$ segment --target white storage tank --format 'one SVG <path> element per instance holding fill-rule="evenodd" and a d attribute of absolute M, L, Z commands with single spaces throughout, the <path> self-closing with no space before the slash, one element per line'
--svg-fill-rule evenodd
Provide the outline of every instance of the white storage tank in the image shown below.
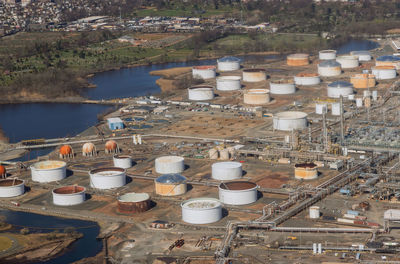
<path fill-rule="evenodd" d="M 266 104 L 270 102 L 270 98 L 269 91 L 268 89 L 249 89 L 244 91 L 243 98 L 245 104 L 254 105 L 261 105 Z"/>
<path fill-rule="evenodd" d="M 155 169 L 157 173 L 163 174 L 180 173 L 184 171 L 185 167 L 184 162 L 184 158 L 179 156 L 164 156 L 156 158 L 155 163 Z"/>
<path fill-rule="evenodd" d="M 372 74 L 375 75 L 376 79 L 379 80 L 385 80 L 392 79 L 396 78 L 397 74 L 396 68 L 393 66 L 374 66 L 376 67 L 372 67 Z"/>
<path fill-rule="evenodd" d="M 211 65 L 205 65 L 201 66 L 194 66 L 192 69 L 192 74 L 193 78 L 198 79 L 211 79 L 216 77 L 216 67 Z"/>
<path fill-rule="evenodd" d="M 336 50 L 321 50 L 319 53 L 319 59 L 322 60 L 335 60 L 336 58 L 336 52 L 337 54 Z"/>
<path fill-rule="evenodd" d="M 222 203 L 232 205 L 242 205 L 249 204 L 253 203 L 257 201 L 258 194 L 257 190 L 258 188 L 257 184 L 252 182 L 240 181 L 232 181 L 228 182 L 222 182 L 219 186 L 219 199 Z"/>
<path fill-rule="evenodd" d="M 276 80 L 270 81 L 270 93 L 273 94 L 281 95 L 288 94 L 292 94 L 296 92 L 296 87 L 294 81 L 291 79 L 279 79 L 281 80 Z"/>
<path fill-rule="evenodd" d="M 188 99 L 192 101 L 203 101 L 210 100 L 214 99 L 214 90 L 212 86 L 208 86 L 204 85 L 202 86 L 195 86 L 188 88 Z"/>
<path fill-rule="evenodd" d="M 372 99 L 375 101 L 377 101 L 378 97 L 378 91 L 374 90 L 373 92 L 372 90 Z"/>
<path fill-rule="evenodd" d="M 187 223 L 194 224 L 208 224 L 212 223 L 217 222 L 222 218 L 222 205 L 220 201 L 216 199 L 212 198 L 196 198 L 190 199 L 185 201 L 181 203 L 182 213 L 182 220 Z"/>
<path fill-rule="evenodd" d="M 349 69 L 358 67 L 359 65 L 358 57 L 357 56 L 347 55 L 341 55 L 343 56 L 338 56 L 336 59 L 337 62 L 341 64 L 341 68 L 344 69 Z"/>
<path fill-rule="evenodd" d="M 309 217 L 312 219 L 318 219 L 320 216 L 320 208 L 317 206 L 311 206 L 309 210 Z"/>
<path fill-rule="evenodd" d="M 107 168 L 102 168 L 94 169 L 89 172 L 90 178 L 90 186 L 94 188 L 101 189 L 107 189 L 118 188 L 124 186 L 126 183 L 126 170 L 121 168 L 113 167 L 105 167 Z"/>
<path fill-rule="evenodd" d="M 318 73 L 320 76 L 329 77 L 337 76 L 341 74 L 341 64 L 333 60 L 325 60 L 327 61 L 322 61 L 322 62 L 318 64 Z"/>
<path fill-rule="evenodd" d="M 244 69 L 242 73 L 243 78 L 242 78 L 244 82 L 257 82 L 264 81 L 267 79 L 266 70 L 264 69 L 259 69 L 254 68 L 250 69 Z"/>
<path fill-rule="evenodd" d="M 132 157 L 127 155 L 114 155 L 113 160 L 114 167 L 118 167 L 120 168 L 127 169 L 132 167 Z"/>
<path fill-rule="evenodd" d="M 354 93 L 353 85 L 351 83 L 344 81 L 336 81 L 329 84 L 328 83 L 327 90 L 327 96 L 331 98 L 340 98 L 340 96 L 346 97 L 345 98 Z"/>
<path fill-rule="evenodd" d="M 290 131 L 296 129 L 302 129 L 306 128 L 308 123 L 307 120 L 307 114 L 303 112 L 295 111 L 285 111 L 287 112 L 282 112 L 278 113 L 273 116 L 273 128 L 277 130 L 288 131 Z"/>
<path fill-rule="evenodd" d="M 363 99 L 361 98 L 356 98 L 356 107 L 357 107 L 359 108 L 363 106 Z"/>
<path fill-rule="evenodd" d="M 218 59 L 217 62 L 218 70 L 222 72 L 239 70 L 240 68 L 240 61 L 242 60 L 238 59 L 240 58 L 229 56 Z"/>
<path fill-rule="evenodd" d="M 238 162 L 220 162 L 212 164 L 212 178 L 218 180 L 234 180 L 239 179 L 241 178 L 243 173 L 242 168 L 242 164 Z"/>
<path fill-rule="evenodd" d="M 327 104 L 325 103 L 316 103 L 315 108 L 315 110 L 316 114 L 320 114 L 321 115 L 325 113 L 327 113 Z"/>
<path fill-rule="evenodd" d="M 17 178 L 12 179 L 8 178 L 10 179 L 4 179 L 0 180 L 0 196 L 1 198 L 14 197 L 19 196 L 24 194 L 25 190 L 24 180 L 16 179 Z"/>
<path fill-rule="evenodd" d="M 299 73 L 294 77 L 294 81 L 296 85 L 301 85 L 306 86 L 317 85 L 321 82 L 320 77 L 317 73 Z"/>
<path fill-rule="evenodd" d="M 175 196 L 185 194 L 187 191 L 187 178 L 179 174 L 165 174 L 155 179 L 155 188 L 156 194 L 163 196 Z"/>
<path fill-rule="evenodd" d="M 65 178 L 66 178 L 66 166 L 67 166 L 66 162 L 54 160 L 49 160 L 45 161 L 41 161 L 34 164 L 30 166 L 32 178 L 33 181 L 38 182 L 48 182 L 59 181 Z"/>
<path fill-rule="evenodd" d="M 216 84 L 217 90 L 224 91 L 231 91 L 240 90 L 241 88 L 241 77 L 239 76 L 221 76 L 216 79 Z"/>
<path fill-rule="evenodd" d="M 84 187 L 80 186 L 70 185 L 72 186 L 66 186 L 57 188 L 52 190 L 53 202 L 53 204 L 61 206 L 68 206 L 77 205 L 83 203 L 85 200 L 86 196 L 85 192 L 86 190 Z"/>
<path fill-rule="evenodd" d="M 385 56 L 381 56 L 376 59 L 376 66 L 394 66 L 398 71 L 400 68 L 400 57 L 396 56 L 388 55 L 383 55 Z"/>
<path fill-rule="evenodd" d="M 370 52 L 365 50 L 360 50 L 362 51 L 354 51 L 350 52 L 350 55 L 356 56 L 360 62 L 363 61 L 371 61 L 372 59 L 371 53 Z"/>
<path fill-rule="evenodd" d="M 336 102 L 331 104 L 332 110 L 332 115 L 336 116 L 340 116 L 340 103 Z"/>

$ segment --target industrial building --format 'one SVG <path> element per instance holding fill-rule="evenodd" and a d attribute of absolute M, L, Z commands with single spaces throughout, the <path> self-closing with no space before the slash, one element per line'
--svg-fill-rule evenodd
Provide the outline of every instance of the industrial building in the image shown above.
<path fill-rule="evenodd" d="M 124 128 L 124 124 L 121 118 L 115 117 L 113 118 L 108 118 L 107 121 L 108 125 L 110 130 L 116 130 Z"/>

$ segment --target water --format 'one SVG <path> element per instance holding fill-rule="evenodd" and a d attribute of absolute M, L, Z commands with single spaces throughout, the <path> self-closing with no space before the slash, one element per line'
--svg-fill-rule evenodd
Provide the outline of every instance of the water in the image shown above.
<path fill-rule="evenodd" d="M 22 212 L 5 210 L 0 209 L 0 215 L 6 217 L 6 222 L 14 225 L 28 227 L 31 232 L 38 232 L 45 233 L 52 232 L 56 229 L 62 232 L 65 228 L 70 227 L 78 228 L 76 230 L 84 235 L 81 239 L 79 239 L 70 246 L 65 254 L 45 262 L 36 262 L 39 263 L 53 264 L 66 263 L 71 263 L 80 259 L 94 256 L 102 250 L 102 242 L 96 239 L 100 231 L 99 225 L 95 222 L 71 219 L 62 218 Z M 16 233 L 22 228 L 17 227 Z"/>
<path fill-rule="evenodd" d="M 18 104 L 0 105 L 0 125 L 5 133 L 10 138 L 10 142 L 17 142 L 25 139 L 44 138 L 54 138 L 77 135 L 76 134 L 97 123 L 97 114 L 107 110 L 108 106 L 98 105 L 60 104 Z M 215 64 L 217 60 L 203 60 L 198 61 L 175 63 L 170 63 L 147 66 L 143 66 L 112 71 L 96 74 L 90 81 L 97 85 L 97 88 L 91 88 L 87 90 L 86 95 L 92 99 L 108 99 L 122 97 L 131 97 L 159 93 L 160 89 L 155 82 L 159 77 L 150 75 L 149 72 L 155 70 L 160 70 L 175 67 L 179 67 L 210 64 Z M 353 40 L 338 49 L 338 53 L 344 53 L 354 50 L 359 50 L 376 48 L 377 43 L 365 40 Z M 276 55 L 251 55 L 240 57 L 246 61 L 257 61 L 276 58 Z M 30 158 L 35 158 L 31 154 Z M 27 159 L 27 156 L 22 159 Z"/>

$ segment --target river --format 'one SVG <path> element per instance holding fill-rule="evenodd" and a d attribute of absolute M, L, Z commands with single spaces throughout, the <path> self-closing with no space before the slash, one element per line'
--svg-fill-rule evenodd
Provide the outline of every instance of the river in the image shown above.
<path fill-rule="evenodd" d="M 10 142 L 18 142 L 25 139 L 44 138 L 55 138 L 75 135 L 80 132 L 97 123 L 97 115 L 107 110 L 108 106 L 98 105 L 76 104 L 69 104 L 29 103 L 27 104 L 18 104 L 0 105 L 0 126 L 10 140 Z M 151 71 L 171 68 L 207 64 L 215 64 L 216 60 L 202 60 L 198 61 L 175 63 L 168 63 L 155 65 L 134 67 L 100 73 L 89 80 L 98 87 L 86 90 L 86 96 L 92 99 L 106 99 L 146 95 L 159 93 L 160 89 L 155 82 L 159 77 L 149 75 Z M 366 50 L 376 48 L 379 44 L 366 40 L 353 40 L 338 48 L 338 53 L 345 53 L 355 50 Z M 271 56 L 257 56 L 253 55 L 241 57 L 245 60 L 271 58 Z M 30 154 L 17 160 L 27 160 L 36 156 L 35 152 Z M 49 151 L 38 151 L 38 154 L 47 154 Z"/>
<path fill-rule="evenodd" d="M 64 218 L 28 213 L 24 212 L 4 210 L 0 209 L 0 215 L 6 218 L 6 222 L 13 225 L 15 227 L 10 232 L 18 232 L 21 228 L 26 227 L 32 232 L 38 232 L 45 233 L 52 232 L 56 230 L 62 232 L 65 228 L 70 227 L 76 228 L 78 232 L 82 233 L 83 237 L 79 239 L 68 248 L 66 253 L 45 262 L 36 262 L 38 263 L 47 264 L 70 263 L 84 258 L 96 256 L 102 249 L 102 242 L 95 238 L 99 235 L 100 229 L 99 225 L 95 222 Z"/>

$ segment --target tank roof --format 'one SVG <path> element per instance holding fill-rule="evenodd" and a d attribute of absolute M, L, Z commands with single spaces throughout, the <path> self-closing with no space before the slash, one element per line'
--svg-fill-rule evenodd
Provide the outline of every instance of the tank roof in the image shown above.
<path fill-rule="evenodd" d="M 337 60 L 328 60 L 320 62 L 318 66 L 321 67 L 339 67 L 342 65 L 339 63 L 335 61 Z"/>
<path fill-rule="evenodd" d="M 245 90 L 245 93 L 250 94 L 266 94 L 270 92 L 270 90 L 269 89 L 265 89 L 261 88 L 257 89 L 256 88 L 254 89 L 249 89 Z"/>
<path fill-rule="evenodd" d="M 319 51 L 319 53 L 335 53 L 338 51 L 334 50 L 323 50 Z"/>
<path fill-rule="evenodd" d="M 257 68 L 246 68 L 248 69 L 243 69 L 243 72 L 266 72 L 266 71 L 265 69 Z"/>
<path fill-rule="evenodd" d="M 230 56 L 226 56 L 217 60 L 219 61 L 217 62 L 239 62 L 242 60 L 236 57 Z"/>
<path fill-rule="evenodd" d="M 181 206 L 188 209 L 197 210 L 206 210 L 216 208 L 221 206 L 221 202 L 218 200 L 214 198 L 194 198 L 185 201 L 181 203 Z"/>
<path fill-rule="evenodd" d="M 242 167 L 242 164 L 238 162 L 232 162 L 228 161 L 226 162 L 219 162 L 212 164 L 212 167 L 217 167 L 230 169 L 228 168 L 237 168 Z"/>
<path fill-rule="evenodd" d="M 216 78 L 218 79 L 216 80 L 239 80 L 242 78 L 239 76 L 221 76 Z"/>
<path fill-rule="evenodd" d="M 159 162 L 165 163 L 176 162 L 183 161 L 184 159 L 183 157 L 179 156 L 164 156 L 156 158 L 156 161 Z"/>
<path fill-rule="evenodd" d="M 188 179 L 180 174 L 164 174 L 156 179 L 155 181 L 159 183 L 171 184 L 175 184 L 184 182 Z"/>
<path fill-rule="evenodd" d="M 328 87 L 333 88 L 339 88 L 348 87 L 352 87 L 354 86 L 350 83 L 345 81 L 337 81 L 333 82 L 329 84 L 328 83 Z"/>
<path fill-rule="evenodd" d="M 48 161 L 43 161 L 34 163 L 31 167 L 37 170 L 49 170 L 61 168 L 66 166 L 67 165 L 66 162 L 62 161 L 52 160 L 46 160 Z"/>
<path fill-rule="evenodd" d="M 275 117 L 277 117 L 281 119 L 288 119 L 299 118 L 303 118 L 307 117 L 307 113 L 302 112 L 298 111 L 287 111 L 283 112 L 280 112 L 276 114 L 275 113 Z"/>
<path fill-rule="evenodd" d="M 391 55 L 383 55 L 385 56 L 381 56 L 376 59 L 378 61 L 400 61 L 400 57 Z"/>
<path fill-rule="evenodd" d="M 146 193 L 140 193 L 130 192 L 132 193 L 127 193 L 122 195 L 118 197 L 118 201 L 121 202 L 140 202 L 145 201 L 149 199 L 150 199 L 150 195 Z"/>
<path fill-rule="evenodd" d="M 213 65 L 202 65 L 200 66 L 193 66 L 193 69 L 202 70 L 213 70 L 217 68 Z"/>
<path fill-rule="evenodd" d="M 318 166 L 314 163 L 298 163 L 294 165 L 296 166 L 294 167 L 299 168 L 315 168 Z"/>
<path fill-rule="evenodd" d="M 320 76 L 316 73 L 308 73 L 303 72 L 299 73 L 295 76 L 298 77 L 316 77 Z"/>
<path fill-rule="evenodd" d="M 121 174 L 119 173 L 124 173 L 126 170 L 122 168 L 116 167 L 103 167 L 105 168 L 100 168 L 91 170 L 89 173 L 89 174 L 94 175 L 109 176 L 113 176 Z"/>
<path fill-rule="evenodd" d="M 257 187 L 257 184 L 252 182 L 244 181 L 233 181 L 229 182 L 222 182 L 219 186 L 219 188 L 227 190 L 233 190 L 231 191 L 240 190 L 247 190 L 252 189 Z"/>
<path fill-rule="evenodd" d="M 309 54 L 301 53 L 297 53 L 295 54 L 291 54 L 287 56 L 287 58 L 292 59 L 301 59 L 308 58 L 309 56 Z"/>
<path fill-rule="evenodd" d="M 0 180 L 0 187 L 3 187 L 16 186 L 24 183 L 24 181 L 19 179 L 2 179 L 4 180 Z"/>
<path fill-rule="evenodd" d="M 54 189 L 53 188 L 53 193 L 60 194 L 68 195 L 71 194 L 75 194 L 83 192 L 86 190 L 85 187 L 72 185 L 70 186 L 65 186 Z"/>

